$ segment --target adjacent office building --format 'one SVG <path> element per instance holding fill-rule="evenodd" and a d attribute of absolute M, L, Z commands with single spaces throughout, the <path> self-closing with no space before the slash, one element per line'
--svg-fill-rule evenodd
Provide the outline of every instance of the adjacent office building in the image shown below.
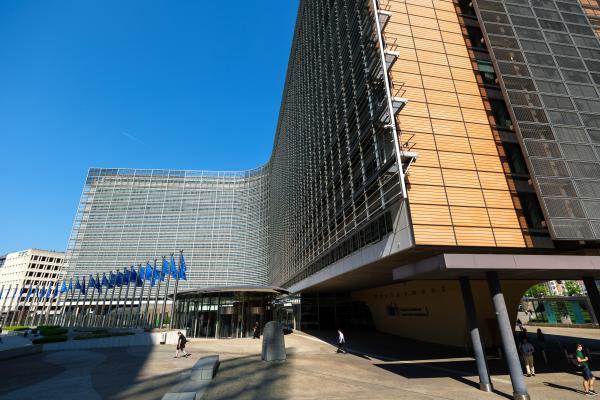
<path fill-rule="evenodd" d="M 2 293 L 0 304 L 1 309 L 0 317 L 4 317 L 3 321 L 6 321 L 10 312 L 20 307 L 31 307 L 34 301 L 33 296 L 27 301 L 26 297 L 30 287 L 33 292 L 33 290 L 54 287 L 62 271 L 65 256 L 64 252 L 49 251 L 37 249 L 30 249 L 21 251 L 9 253 L 3 256 L 4 262 L 0 269 L 0 289 Z M 48 303 L 43 305 L 46 306 L 51 305 Z"/>
<path fill-rule="evenodd" d="M 228 174 L 168 171 L 90 170 L 67 255 L 67 270 L 83 274 L 102 267 L 107 271 L 135 259 L 141 262 L 181 248 L 190 254 L 188 287 L 243 284 L 272 285 L 301 295 L 299 327 L 331 330 L 338 326 L 372 327 L 380 331 L 451 345 L 472 344 L 479 359 L 481 345 L 503 344 L 517 398 L 528 397 L 517 363 L 510 325 L 522 293 L 532 284 L 553 279 L 584 279 L 593 306 L 600 309 L 600 297 L 593 279 L 600 277 L 600 76 L 599 3 L 595 0 L 388 0 L 302 0 L 300 4 L 271 161 L 256 171 Z M 479 363 L 482 387 L 490 389 L 484 363 Z"/>

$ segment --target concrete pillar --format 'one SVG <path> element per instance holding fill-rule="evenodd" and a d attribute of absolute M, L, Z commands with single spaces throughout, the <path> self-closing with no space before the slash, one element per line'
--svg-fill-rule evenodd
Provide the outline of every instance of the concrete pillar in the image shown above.
<path fill-rule="evenodd" d="M 468 277 L 460 277 L 460 284 L 468 322 L 470 334 L 480 382 L 480 390 L 487 392 L 491 392 L 493 389 L 490 378 L 485 357 L 485 354 L 479 331 L 477 317 L 471 288 Z"/>
<path fill-rule="evenodd" d="M 520 361 L 514 339 L 514 329 L 508 314 L 498 275 L 496 271 L 489 271 L 486 274 L 494 308 L 496 315 L 500 333 L 504 355 L 509 369 L 513 391 L 513 398 L 516 400 L 528 400 L 530 399 L 524 379 Z"/>
<path fill-rule="evenodd" d="M 594 278 L 590 277 L 584 277 L 583 279 L 589 299 L 590 301 L 597 321 L 600 321 L 600 295 Z"/>

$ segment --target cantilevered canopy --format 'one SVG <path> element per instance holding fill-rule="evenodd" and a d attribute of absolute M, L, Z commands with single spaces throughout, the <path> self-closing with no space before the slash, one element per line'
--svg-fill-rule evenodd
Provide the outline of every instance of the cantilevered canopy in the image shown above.
<path fill-rule="evenodd" d="M 177 293 L 177 298 L 194 297 L 201 295 L 221 293 L 227 292 L 228 293 L 236 292 L 255 293 L 265 293 L 277 295 L 280 294 L 285 294 L 290 293 L 286 290 L 278 287 L 270 286 L 248 285 L 242 285 L 238 286 L 222 286 L 206 287 L 181 291 Z M 172 294 L 168 297 L 173 298 Z"/>

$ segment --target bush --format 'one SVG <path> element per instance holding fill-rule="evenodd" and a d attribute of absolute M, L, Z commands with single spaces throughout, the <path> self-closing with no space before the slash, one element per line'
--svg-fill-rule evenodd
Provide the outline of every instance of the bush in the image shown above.
<path fill-rule="evenodd" d="M 94 339 L 111 337 L 124 336 L 134 335 L 136 333 L 130 332 L 118 332 L 110 333 L 106 332 L 108 333 L 95 333 L 84 335 L 75 336 L 72 340 L 83 340 Z"/>
<path fill-rule="evenodd" d="M 44 336 L 50 336 L 63 335 L 67 333 L 68 333 L 68 329 L 64 328 L 39 328 L 39 333 Z"/>
<path fill-rule="evenodd" d="M 34 344 L 40 344 L 58 342 L 63 342 L 68 340 L 66 339 L 68 339 L 66 335 L 53 335 L 51 336 L 47 336 L 40 338 L 35 339 L 31 342 Z"/>
<path fill-rule="evenodd" d="M 36 327 L 39 329 L 50 329 L 61 328 L 61 326 L 59 325 L 40 325 Z"/>
<path fill-rule="evenodd" d="M 25 326 L 7 326 L 2 328 L 3 330 L 14 331 L 24 331 L 30 329 L 29 327 Z"/>
<path fill-rule="evenodd" d="M 88 329 L 74 329 L 74 332 L 80 333 L 93 334 L 100 334 L 102 333 L 105 334 L 110 332 L 106 329 L 97 329 L 92 328 Z"/>

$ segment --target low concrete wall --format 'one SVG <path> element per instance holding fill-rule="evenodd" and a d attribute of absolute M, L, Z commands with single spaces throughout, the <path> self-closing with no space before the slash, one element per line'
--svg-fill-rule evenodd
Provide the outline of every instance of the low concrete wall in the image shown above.
<path fill-rule="evenodd" d="M 181 331 L 185 336 L 186 330 L 176 330 L 178 331 L 158 332 L 146 333 L 146 332 L 128 336 L 121 336 L 95 339 L 77 340 L 69 340 L 65 342 L 43 344 L 43 351 L 51 351 L 74 350 L 108 348 L 159 345 L 163 340 L 163 335 L 166 335 L 166 345 L 176 345 L 178 339 L 177 332 Z"/>

